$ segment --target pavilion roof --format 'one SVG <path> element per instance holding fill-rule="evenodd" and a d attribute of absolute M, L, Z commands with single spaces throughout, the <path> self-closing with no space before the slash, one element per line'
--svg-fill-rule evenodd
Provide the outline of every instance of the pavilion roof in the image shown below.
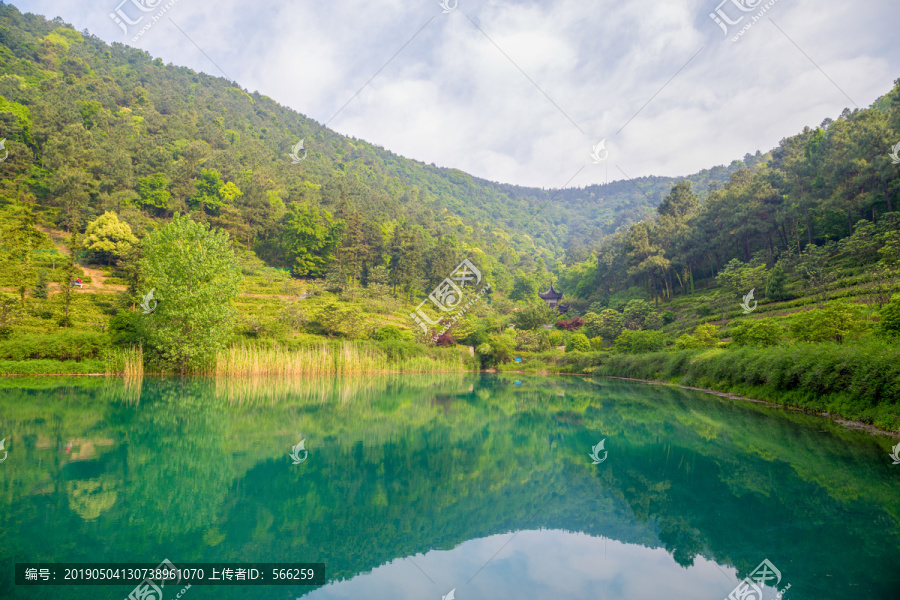
<path fill-rule="evenodd" d="M 539 297 L 545 300 L 558 300 L 562 298 L 564 294 L 555 290 L 552 283 L 547 291 L 542 293 L 538 293 Z"/>

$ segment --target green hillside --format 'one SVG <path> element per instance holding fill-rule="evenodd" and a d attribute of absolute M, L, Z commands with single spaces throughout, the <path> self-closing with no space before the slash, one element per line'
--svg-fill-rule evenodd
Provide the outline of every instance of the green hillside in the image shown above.
<path fill-rule="evenodd" d="M 0 373 L 139 373 L 149 371 L 207 371 L 224 375 L 396 371 L 426 372 L 483 368 L 625 375 L 722 389 L 898 428 L 900 303 L 900 157 L 900 82 L 870 107 L 845 112 L 785 139 L 776 148 L 678 180 L 658 176 L 565 190 L 547 190 L 495 183 L 395 155 L 370 143 L 344 136 L 235 83 L 165 64 L 149 55 L 0 3 L 0 128 L 5 139 L 0 177 Z M 430 311 L 431 328 L 414 324 L 410 312 L 466 258 L 479 268 L 481 287 L 464 315 Z M 564 293 L 565 315 L 536 298 L 551 281 Z"/>

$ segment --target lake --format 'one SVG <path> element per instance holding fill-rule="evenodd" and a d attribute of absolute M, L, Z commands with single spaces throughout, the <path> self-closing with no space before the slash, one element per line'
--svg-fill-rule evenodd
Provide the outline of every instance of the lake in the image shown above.
<path fill-rule="evenodd" d="M 0 436 L 9 455 L 0 464 L 0 598 L 125 599 L 135 586 L 14 586 L 14 562 L 117 563 L 324 563 L 324 586 L 165 586 L 164 597 L 269 600 L 613 599 L 758 600 L 750 579 L 766 599 L 892 599 L 900 598 L 900 468 L 888 457 L 895 440 L 848 429 L 823 418 L 677 388 L 606 379 L 468 374 L 367 376 L 294 381 L 145 379 L 138 384 L 100 378 L 3 380 L 0 389 Z"/>

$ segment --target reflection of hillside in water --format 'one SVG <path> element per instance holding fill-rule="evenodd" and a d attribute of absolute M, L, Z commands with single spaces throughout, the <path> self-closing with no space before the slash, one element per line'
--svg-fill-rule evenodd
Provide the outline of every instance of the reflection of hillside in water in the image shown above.
<path fill-rule="evenodd" d="M 111 383 L 5 390 L 0 406 L 0 428 L 15 432 L 15 451 L 0 468 L 1 522 L 8 542 L 0 556 L 54 561 L 155 560 L 165 556 L 175 560 L 324 561 L 331 579 L 353 578 L 392 561 L 433 551 L 451 552 L 462 543 L 520 530 L 578 532 L 660 551 L 685 568 L 703 557 L 738 568 L 743 577 L 766 556 L 790 575 L 792 595 L 819 588 L 819 572 L 829 572 L 829 589 L 868 590 L 874 599 L 897 583 L 899 485 L 881 458 L 890 443 L 841 429 L 812 417 L 666 388 L 603 380 L 527 377 L 519 387 L 501 377 L 450 374 L 439 376 L 385 376 L 283 380 L 144 379 L 138 403 L 124 401 Z M 70 439 L 93 444 L 93 457 L 74 461 L 61 450 Z M 294 467 L 286 455 L 300 439 L 306 439 L 309 459 Z M 590 448 L 605 437 L 609 457 L 602 465 L 591 465 Z M 196 596 L 245 597 L 235 588 L 196 588 Z M 0 573 L 0 593 L 11 582 Z"/>

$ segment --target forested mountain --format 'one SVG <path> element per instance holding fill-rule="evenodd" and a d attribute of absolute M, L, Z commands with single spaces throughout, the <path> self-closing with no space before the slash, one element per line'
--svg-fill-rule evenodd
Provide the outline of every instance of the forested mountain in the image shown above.
<path fill-rule="evenodd" d="M 296 276 L 322 277 L 330 273 L 343 281 L 390 283 L 411 294 L 446 276 L 447 270 L 467 253 L 483 262 L 497 289 L 510 288 L 517 269 L 536 280 L 558 263 L 584 261 L 601 239 L 648 216 L 676 181 L 657 176 L 567 190 L 548 190 L 493 183 L 463 173 L 404 158 L 364 141 L 342 136 L 259 93 L 241 89 L 237 84 L 155 60 L 143 51 L 116 43 L 109 45 L 86 32 L 80 33 L 58 20 L 50 21 L 0 3 L 0 127 L 9 156 L 0 166 L 0 198 L 6 213 L 80 232 L 106 210 L 116 212 L 140 238 L 178 211 L 228 230 L 237 245 L 253 251 L 272 266 L 290 268 Z M 758 153 L 724 167 L 717 167 L 688 178 L 700 194 L 722 185 L 738 168 L 762 161 Z M 300 139 L 304 145 L 297 164 L 289 156 Z"/>

